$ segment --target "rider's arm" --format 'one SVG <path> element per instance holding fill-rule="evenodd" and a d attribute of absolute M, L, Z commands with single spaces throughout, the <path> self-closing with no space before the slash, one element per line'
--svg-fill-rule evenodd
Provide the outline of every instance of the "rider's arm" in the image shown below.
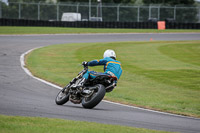
<path fill-rule="evenodd" d="M 102 59 L 100 60 L 95 60 L 88 62 L 88 66 L 93 66 L 100 65 L 104 65 L 109 61 Z"/>

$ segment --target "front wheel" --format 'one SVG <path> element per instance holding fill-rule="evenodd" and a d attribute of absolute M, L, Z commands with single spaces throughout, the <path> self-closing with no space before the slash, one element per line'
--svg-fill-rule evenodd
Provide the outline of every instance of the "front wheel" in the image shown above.
<path fill-rule="evenodd" d="M 98 84 L 94 87 L 96 87 L 96 90 L 95 88 L 93 94 L 89 97 L 87 97 L 83 98 L 82 102 L 82 106 L 85 108 L 91 109 L 95 107 L 96 105 L 100 103 L 103 98 L 104 98 L 106 91 L 104 86 L 100 84 Z"/>
<path fill-rule="evenodd" d="M 69 89 L 65 87 L 66 88 L 64 88 L 60 91 L 56 97 L 55 101 L 57 105 L 62 105 L 69 101 Z"/>

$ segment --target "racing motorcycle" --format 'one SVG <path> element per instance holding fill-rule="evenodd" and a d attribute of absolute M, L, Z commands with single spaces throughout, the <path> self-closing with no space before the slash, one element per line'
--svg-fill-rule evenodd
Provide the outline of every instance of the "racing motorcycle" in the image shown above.
<path fill-rule="evenodd" d="M 79 104 L 82 103 L 82 105 L 84 108 L 91 109 L 98 105 L 104 97 L 106 92 L 111 92 L 116 86 L 117 82 L 117 78 L 116 76 L 106 75 L 100 75 L 93 79 L 88 79 L 82 88 L 77 86 L 82 79 L 84 74 L 88 71 L 88 66 L 84 66 L 83 64 L 84 69 L 74 78 L 57 94 L 55 101 L 57 105 L 62 105 L 70 101 L 75 104 Z"/>

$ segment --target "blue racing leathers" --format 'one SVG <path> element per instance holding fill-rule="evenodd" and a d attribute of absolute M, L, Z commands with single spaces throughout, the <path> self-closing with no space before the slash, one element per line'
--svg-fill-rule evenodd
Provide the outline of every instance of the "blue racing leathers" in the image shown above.
<path fill-rule="evenodd" d="M 107 75 L 116 76 L 117 78 L 118 79 L 119 79 L 122 73 L 122 69 L 121 64 L 120 62 L 109 57 L 106 57 L 106 58 L 98 60 L 94 60 L 87 63 L 89 64 L 86 65 L 91 66 L 104 65 L 104 73 L 100 73 L 93 71 L 89 71 L 82 76 L 87 79 L 90 77 L 90 78 L 94 78 L 99 75 Z"/>

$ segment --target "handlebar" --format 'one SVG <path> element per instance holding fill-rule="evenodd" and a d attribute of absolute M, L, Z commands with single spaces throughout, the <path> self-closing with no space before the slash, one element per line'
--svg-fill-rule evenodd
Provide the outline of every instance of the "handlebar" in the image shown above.
<path fill-rule="evenodd" d="M 86 65 L 82 65 L 86 71 L 87 69 L 88 71 L 88 66 Z"/>

